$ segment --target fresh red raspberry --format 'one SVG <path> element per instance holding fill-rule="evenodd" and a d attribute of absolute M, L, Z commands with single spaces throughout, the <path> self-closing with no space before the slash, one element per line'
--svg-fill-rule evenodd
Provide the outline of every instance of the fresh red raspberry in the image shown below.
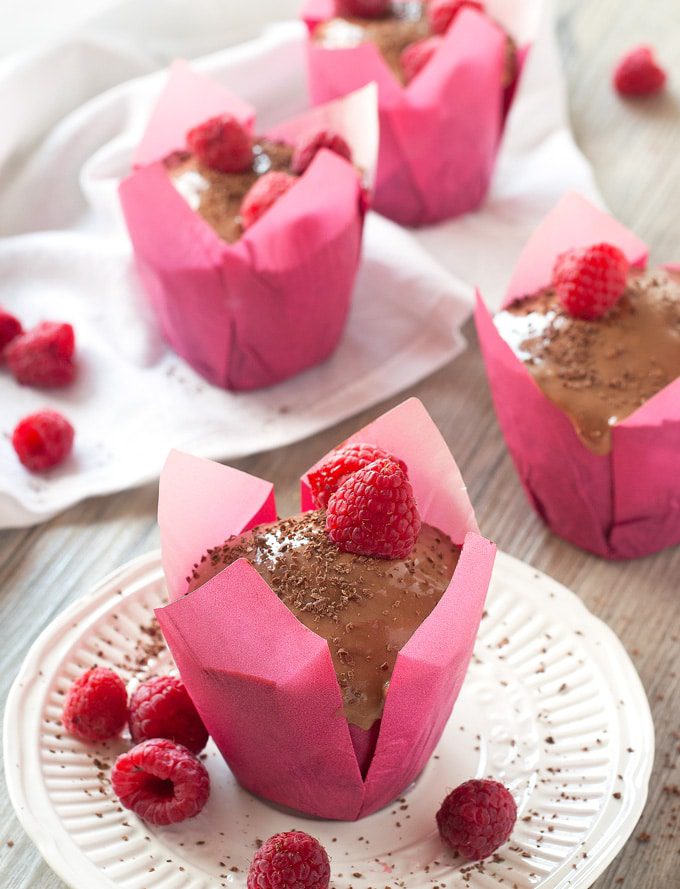
<path fill-rule="evenodd" d="M 444 800 L 436 816 L 437 824 L 441 838 L 468 861 L 481 860 L 489 856 L 505 843 L 510 836 L 517 818 L 517 808 L 512 795 L 503 784 L 489 779 L 467 781 L 451 792 Z"/>
<path fill-rule="evenodd" d="M 17 318 L 4 310 L 0 307 L 0 358 L 1 358 L 5 348 L 10 342 L 23 333 L 23 329 L 21 324 Z"/>
<path fill-rule="evenodd" d="M 591 246 L 569 250 L 558 256 L 553 269 L 552 285 L 559 300 L 569 314 L 575 317 L 588 320 L 600 318 L 613 307 L 625 291 L 629 265 L 624 253 L 618 248 L 608 243 L 600 243 Z"/>
<path fill-rule="evenodd" d="M 202 162 L 212 169 L 226 173 L 236 173 L 248 171 L 253 165 L 252 136 L 237 118 L 229 114 L 211 118 L 188 131 L 186 138 L 188 148 Z"/>
<path fill-rule="evenodd" d="M 373 18 L 380 18 L 387 15 L 391 8 L 391 0 L 335 0 L 335 7 L 336 15 L 346 17 Z"/>
<path fill-rule="evenodd" d="M 641 96 L 657 93 L 664 88 L 667 78 L 666 72 L 659 66 L 654 56 L 653 49 L 647 46 L 640 46 L 626 53 L 619 62 L 615 70 L 613 79 L 616 90 L 623 96 Z"/>
<path fill-rule="evenodd" d="M 352 154 L 350 146 L 342 136 L 329 129 L 314 130 L 303 136 L 296 142 L 291 164 L 292 172 L 299 175 L 305 172 L 310 165 L 319 150 L 326 148 L 351 162 Z"/>
<path fill-rule="evenodd" d="M 405 82 L 408 84 L 423 70 L 443 43 L 443 38 L 439 35 L 435 35 L 430 37 L 419 40 L 406 47 L 401 54 L 400 58 L 400 62 Z"/>
<path fill-rule="evenodd" d="M 171 676 L 157 676 L 144 682 L 131 694 L 129 712 L 129 724 L 132 740 L 136 743 L 153 738 L 164 738 L 172 740 L 197 754 L 205 747 L 208 739 L 208 733 L 183 683 L 178 678 Z"/>
<path fill-rule="evenodd" d="M 4 350 L 4 356 L 10 370 L 18 382 L 24 385 L 47 388 L 69 385 L 74 379 L 76 370 L 74 360 L 75 341 L 73 328 L 70 324 L 53 322 L 42 322 L 33 329 L 14 338 Z"/>
<path fill-rule="evenodd" d="M 203 809 L 210 792 L 210 780 L 206 768 L 189 750 L 167 739 L 148 739 L 117 758 L 111 773 L 112 787 L 121 804 L 149 823 L 157 825 L 173 824 L 195 816 Z"/>
<path fill-rule="evenodd" d="M 12 435 L 12 444 L 22 464 L 31 472 L 42 472 L 54 467 L 63 462 L 72 450 L 74 438 L 74 428 L 65 417 L 55 411 L 46 409 L 27 416 L 18 423 Z"/>
<path fill-rule="evenodd" d="M 485 11 L 484 4 L 475 0 L 431 0 L 427 5 L 427 14 L 433 34 L 445 34 L 454 19 L 463 8 L 468 7 L 483 12 Z"/>
<path fill-rule="evenodd" d="M 410 482 L 401 466 L 388 457 L 375 461 L 351 475 L 329 499 L 326 520 L 326 529 L 330 538 L 342 551 L 388 559 L 405 559 L 413 548 L 421 527 L 421 521 Z"/>
<path fill-rule="evenodd" d="M 296 178 L 284 172 L 273 171 L 265 174 L 258 178 L 243 199 L 241 206 L 241 216 L 243 228 L 248 229 L 264 215 L 296 182 Z"/>
<path fill-rule="evenodd" d="M 311 491 L 312 500 L 316 508 L 327 508 L 330 497 L 352 474 L 380 458 L 389 458 L 398 464 L 406 475 L 408 474 L 406 464 L 381 448 L 367 444 L 357 443 L 342 447 L 333 452 L 319 467 L 308 474 L 307 478 Z"/>
<path fill-rule="evenodd" d="M 327 853 L 318 840 L 300 830 L 275 835 L 268 839 L 256 853 L 251 863 L 247 879 L 247 889 L 328 889 L 330 880 L 330 863 Z"/>
<path fill-rule="evenodd" d="M 128 700 L 125 685 L 120 677 L 110 669 L 96 666 L 79 677 L 72 685 L 67 694 L 62 715 L 62 723 L 68 732 L 81 740 L 90 741 L 102 741 L 118 736 L 127 721 Z"/>

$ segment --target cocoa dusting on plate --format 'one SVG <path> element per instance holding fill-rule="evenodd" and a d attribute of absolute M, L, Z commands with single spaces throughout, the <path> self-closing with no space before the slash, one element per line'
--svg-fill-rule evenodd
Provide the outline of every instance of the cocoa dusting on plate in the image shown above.
<path fill-rule="evenodd" d="M 602 318 L 590 321 L 571 317 L 561 306 L 552 290 L 516 301 L 495 316 L 494 322 L 500 334 L 526 366 L 545 395 L 568 415 L 583 443 L 594 453 L 603 455 L 611 451 L 611 427 L 627 417 L 680 375 L 680 277 L 657 270 L 631 273 L 625 293 L 611 311 Z"/>
<path fill-rule="evenodd" d="M 407 559 L 385 560 L 342 552 L 328 539 L 325 529 L 325 511 L 317 510 L 259 527 L 212 549 L 194 566 L 187 592 L 192 591 L 240 557 L 249 560 L 286 606 L 304 625 L 327 640 L 343 698 L 345 715 L 350 723 L 368 729 L 382 713 L 385 697 L 398 652 L 432 611 L 447 588 L 458 560 L 459 550 L 443 533 L 428 525 L 423 526 L 413 551 Z"/>

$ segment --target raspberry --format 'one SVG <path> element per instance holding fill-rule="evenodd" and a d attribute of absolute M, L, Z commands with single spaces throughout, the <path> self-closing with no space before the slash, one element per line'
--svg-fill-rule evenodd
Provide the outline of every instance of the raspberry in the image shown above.
<path fill-rule="evenodd" d="M 73 359 L 75 344 L 73 327 L 69 324 L 53 322 L 42 322 L 31 330 L 14 338 L 5 349 L 4 356 L 11 372 L 20 384 L 39 387 L 60 387 L 71 383 L 75 376 L 75 365 Z"/>
<path fill-rule="evenodd" d="M 400 58 L 400 62 L 405 81 L 408 85 L 416 76 L 430 61 L 443 42 L 443 38 L 439 35 L 435 35 L 430 37 L 419 40 L 406 47 L 401 54 Z"/>
<path fill-rule="evenodd" d="M 468 780 L 451 792 L 444 800 L 436 816 L 437 824 L 441 838 L 468 861 L 477 861 L 488 857 L 507 841 L 513 829 L 517 815 L 516 804 L 511 794 L 503 784 L 492 780 Z"/>
<path fill-rule="evenodd" d="M 406 475 L 407 473 L 406 464 L 382 449 L 371 445 L 358 443 L 339 448 L 323 463 L 315 470 L 308 474 L 308 482 L 310 486 L 313 503 L 318 508 L 324 508 L 328 506 L 330 496 L 354 473 L 358 470 L 381 458 L 389 458 L 398 464 Z"/>
<path fill-rule="evenodd" d="M 241 216 L 244 229 L 248 229 L 264 215 L 296 182 L 296 178 L 284 172 L 273 171 L 265 174 L 258 178 L 243 199 L 241 206 Z"/>
<path fill-rule="evenodd" d="M 389 13 L 391 6 L 391 0 L 335 0 L 335 5 L 336 15 L 348 17 L 375 18 L 383 17 Z"/>
<path fill-rule="evenodd" d="M 388 559 L 406 558 L 412 550 L 421 527 L 421 522 L 410 483 L 402 467 L 387 456 L 377 460 L 352 474 L 329 499 L 326 521 L 326 529 L 330 538 L 342 551 Z"/>
<path fill-rule="evenodd" d="M 64 461 L 72 449 L 74 437 L 74 429 L 67 419 L 58 412 L 46 409 L 27 416 L 17 424 L 12 436 L 13 447 L 22 464 L 31 472 L 41 472 L 57 466 Z"/>
<path fill-rule="evenodd" d="M 211 118 L 188 131 L 186 138 L 188 148 L 205 164 L 212 169 L 226 173 L 237 173 L 249 170 L 253 162 L 252 139 L 248 131 L 238 119 L 231 115 L 227 114 Z"/>
<path fill-rule="evenodd" d="M 23 329 L 21 324 L 17 318 L 9 313 L 0 308 L 0 358 L 5 348 L 10 342 L 23 333 Z"/>
<path fill-rule="evenodd" d="M 310 132 L 298 140 L 294 151 L 291 166 L 293 173 L 300 175 L 308 168 L 319 150 L 326 148 L 351 162 L 352 158 L 351 148 L 343 137 L 334 131 L 326 129 L 318 129 Z"/>
<path fill-rule="evenodd" d="M 483 3 L 473 0 L 430 0 L 427 6 L 427 14 L 433 34 L 445 34 L 454 19 L 463 8 L 467 7 L 475 9 L 481 12 L 485 11 Z"/>
<path fill-rule="evenodd" d="M 583 319 L 590 320 L 599 318 L 612 308 L 625 291 L 629 264 L 621 250 L 614 246 L 606 243 L 569 250 L 558 256 L 553 270 L 552 285 L 556 292 L 558 299 L 571 316 Z"/>
<path fill-rule="evenodd" d="M 149 823 L 159 825 L 173 824 L 195 816 L 203 809 L 210 792 L 210 780 L 206 768 L 189 750 L 167 739 L 148 739 L 117 758 L 111 773 L 112 787 L 121 804 Z"/>
<path fill-rule="evenodd" d="M 322 845 L 313 837 L 301 831 L 293 831 L 274 835 L 268 839 L 256 853 L 251 863 L 247 879 L 247 889 L 328 889 L 330 878 L 330 864 L 328 856 Z"/>
<path fill-rule="evenodd" d="M 652 48 L 647 46 L 640 46 L 626 53 L 619 62 L 615 70 L 613 79 L 616 90 L 623 96 L 639 96 L 657 93 L 664 88 L 667 77 L 666 73 L 658 64 L 654 56 Z"/>
<path fill-rule="evenodd" d="M 143 682 L 131 695 L 129 711 L 129 723 L 132 739 L 136 743 L 153 738 L 164 738 L 172 740 L 197 754 L 205 747 L 208 739 L 208 733 L 183 683 L 177 678 L 170 676 L 158 676 Z"/>
<path fill-rule="evenodd" d="M 66 697 L 62 718 L 63 726 L 69 733 L 82 740 L 91 741 L 100 741 L 112 738 L 119 734 L 127 721 L 127 692 L 122 679 L 110 669 L 95 666 L 79 677 L 72 685 Z"/>

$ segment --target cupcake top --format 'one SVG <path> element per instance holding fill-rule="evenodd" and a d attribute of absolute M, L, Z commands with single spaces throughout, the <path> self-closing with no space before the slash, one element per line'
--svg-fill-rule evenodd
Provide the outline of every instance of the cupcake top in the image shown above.
<path fill-rule="evenodd" d="M 422 525 L 414 546 L 406 558 L 385 559 L 341 551 L 326 532 L 326 510 L 320 509 L 257 527 L 209 550 L 194 567 L 188 579 L 188 593 L 196 589 L 227 566 L 242 558 L 249 561 L 287 607 L 306 627 L 327 640 L 344 702 L 344 713 L 349 723 L 368 729 L 380 718 L 398 652 L 437 605 L 453 576 L 460 550 L 445 534 L 428 525 Z"/>
<path fill-rule="evenodd" d="M 208 119 L 186 133 L 186 150 L 175 151 L 164 159 L 164 164 L 175 187 L 188 203 L 213 229 L 220 238 L 228 243 L 234 243 L 253 225 L 292 187 L 313 161 L 318 150 L 327 149 L 352 162 L 351 147 L 340 134 L 328 128 L 314 127 L 300 135 L 294 146 L 264 138 L 253 138 L 247 126 L 232 114 L 225 114 Z"/>
<path fill-rule="evenodd" d="M 680 376 L 680 276 L 661 270 L 639 272 L 631 269 L 627 274 L 623 293 L 607 312 L 596 318 L 575 317 L 558 297 L 554 287 L 515 301 L 495 316 L 495 324 L 500 334 L 526 366 L 543 392 L 568 415 L 582 441 L 593 453 L 604 455 L 611 451 L 611 428 L 630 415 L 659 391 Z"/>
<path fill-rule="evenodd" d="M 196 154 L 189 151 L 175 153 L 164 160 L 166 167 L 175 187 L 188 203 L 215 231 L 220 238 L 229 243 L 237 242 L 245 231 L 241 211 L 244 199 L 259 178 L 270 171 L 284 172 L 292 175 L 291 168 L 293 149 L 285 144 L 259 138 L 254 140 L 251 163 L 247 169 L 235 172 L 224 172 L 209 165 Z"/>
<path fill-rule="evenodd" d="M 376 4 L 371 0 L 367 0 L 364 11 L 362 0 L 337 0 L 336 5 L 336 16 L 318 25 L 313 32 L 313 42 L 327 49 L 348 49 L 367 43 L 373 43 L 396 78 L 403 85 L 408 84 L 425 66 L 440 47 L 443 36 L 459 11 L 466 5 L 483 11 L 483 4 L 476 2 L 462 3 L 458 0 L 449 3 L 444 0 L 432 0 L 428 3 L 417 0 L 397 0 Z M 503 85 L 513 82 L 517 72 L 517 55 L 515 43 L 508 36 Z"/>

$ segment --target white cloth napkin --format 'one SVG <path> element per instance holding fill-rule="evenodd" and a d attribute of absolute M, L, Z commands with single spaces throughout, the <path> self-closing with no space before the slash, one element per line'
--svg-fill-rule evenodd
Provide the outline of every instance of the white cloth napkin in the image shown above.
<path fill-rule="evenodd" d="M 469 314 L 476 282 L 496 303 L 525 236 L 564 191 L 575 188 L 596 198 L 589 170 L 567 130 L 562 81 L 549 21 L 530 60 L 512 116 L 492 194 L 482 212 L 414 235 L 373 214 L 368 219 L 364 258 L 346 336 L 331 361 L 277 387 L 254 393 L 231 394 L 209 386 L 170 351 L 158 337 L 135 276 L 116 191 L 166 75 L 162 72 L 140 76 L 180 54 L 190 57 L 255 35 L 266 22 L 294 13 L 297 2 L 262 0 L 231 9 L 232 4 L 134 0 L 114 5 L 86 36 L 6 60 L 0 67 L 0 116 L 11 124 L 0 147 L 0 303 L 29 326 L 43 319 L 70 321 L 75 326 L 81 370 L 77 384 L 60 392 L 42 392 L 18 386 L 6 371 L 0 371 L 0 433 L 9 434 L 20 417 L 47 404 L 63 412 L 77 428 L 74 457 L 46 476 L 32 476 L 21 468 L 7 439 L 0 440 L 0 528 L 37 523 L 88 496 L 125 489 L 156 477 L 171 446 L 214 458 L 230 459 L 297 441 L 411 385 L 453 358 L 465 346 L 459 328 Z M 261 38 L 198 59 L 193 63 L 257 106 L 259 123 L 264 129 L 306 108 L 304 28 L 296 22 L 269 27 Z"/>

